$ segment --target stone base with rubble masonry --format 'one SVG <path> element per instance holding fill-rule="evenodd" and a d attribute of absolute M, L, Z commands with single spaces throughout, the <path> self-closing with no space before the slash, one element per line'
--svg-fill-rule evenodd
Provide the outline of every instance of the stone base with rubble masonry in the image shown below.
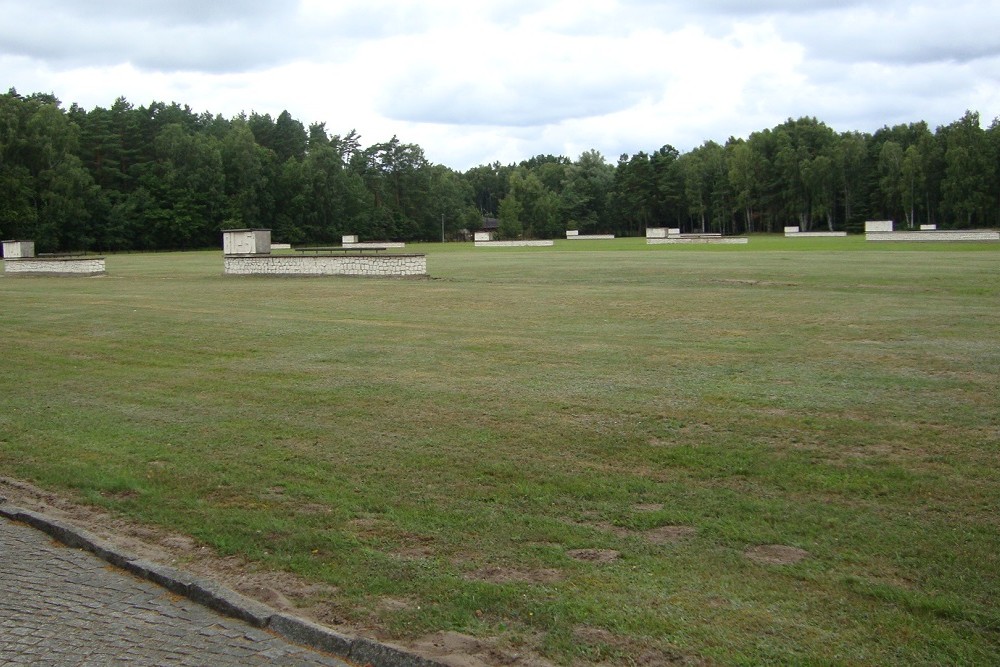
<path fill-rule="evenodd" d="M 340 255 L 271 255 L 247 254 L 247 255 L 224 255 L 224 274 L 229 275 L 319 276 L 329 275 L 379 277 L 425 277 L 427 273 L 426 256 L 422 254 Z"/>
<path fill-rule="evenodd" d="M 865 235 L 866 241 L 876 241 L 883 242 L 887 241 L 928 242 L 967 242 L 1000 241 L 1000 232 L 991 230 L 927 230 L 923 231 L 868 231 Z"/>
<path fill-rule="evenodd" d="M 648 245 L 667 244 L 747 244 L 749 239 L 746 237 L 725 237 L 718 235 L 680 235 L 663 238 L 653 238 L 647 237 L 646 241 Z"/>
<path fill-rule="evenodd" d="M 87 257 L 73 256 L 71 257 L 51 257 L 5 258 L 4 265 L 4 272 L 11 275 L 32 276 L 40 275 L 82 277 L 105 275 L 106 271 L 105 257 Z"/>

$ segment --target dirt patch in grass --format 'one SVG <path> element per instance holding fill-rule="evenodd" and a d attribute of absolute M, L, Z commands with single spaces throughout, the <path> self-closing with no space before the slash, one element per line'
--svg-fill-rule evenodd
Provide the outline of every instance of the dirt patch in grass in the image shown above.
<path fill-rule="evenodd" d="M 764 564 L 786 565 L 793 564 L 800 562 L 810 556 L 809 552 L 799 548 L 785 545 L 773 545 L 760 545 L 749 548 L 744 551 L 744 555 L 751 560 Z"/>
<path fill-rule="evenodd" d="M 672 544 L 694 535 L 697 531 L 694 527 L 679 525 L 668 525 L 652 529 L 643 533 L 645 538 L 654 544 Z"/>
<path fill-rule="evenodd" d="M 384 597 L 379 599 L 377 606 L 380 610 L 391 612 L 406 611 L 417 608 L 417 604 L 409 600 L 389 597 Z"/>
<path fill-rule="evenodd" d="M 702 665 L 709 664 L 700 659 L 684 655 L 679 652 L 646 645 L 617 635 L 605 629 L 588 626 L 577 626 L 573 631 L 573 638 L 577 643 L 591 648 L 605 655 L 605 660 L 598 664 L 621 664 L 627 659 L 627 664 L 641 666 L 682 665 Z"/>
<path fill-rule="evenodd" d="M 614 550 L 604 549 L 592 549 L 586 548 L 584 549 L 576 549 L 567 551 L 566 555 L 575 560 L 600 564 L 605 564 L 614 562 L 620 559 L 620 552 Z"/>
<path fill-rule="evenodd" d="M 422 655 L 433 659 L 442 664 L 452 667 L 482 667 L 496 665 L 516 665 L 520 667 L 550 667 L 552 663 L 537 657 L 498 647 L 495 643 L 453 631 L 442 631 L 424 637 L 412 643 L 412 647 Z"/>

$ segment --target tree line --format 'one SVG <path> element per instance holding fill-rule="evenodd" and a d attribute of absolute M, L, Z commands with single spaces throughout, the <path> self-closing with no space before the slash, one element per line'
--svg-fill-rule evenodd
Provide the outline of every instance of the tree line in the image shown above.
<path fill-rule="evenodd" d="M 569 230 L 640 237 L 651 226 L 730 234 L 779 231 L 788 224 L 804 229 L 859 230 L 866 219 L 891 219 L 908 228 L 929 222 L 943 228 L 1000 227 L 1000 119 L 984 130 L 975 111 L 933 131 L 923 122 L 883 128 L 874 133 L 836 132 L 815 118 L 799 118 L 721 145 L 711 140 L 684 154 L 667 144 L 651 152 L 620 156 L 614 165 L 593 149 L 575 158 L 542 154 L 511 165 L 496 162 L 460 172 L 428 161 L 420 147 L 395 138 L 365 147 L 357 133 L 330 134 L 322 122 L 305 126 L 284 110 L 277 118 L 252 112 L 228 119 L 171 102 L 137 106 L 120 97 L 108 108 L 83 109 L 74 103 L 68 110 L 51 94 L 20 95 L 12 89 L 0 98 L 0 237 L 34 239 L 40 250 L 143 250 L 217 247 L 221 228 L 270 227 L 274 241 L 325 243 L 353 233 L 370 240 L 436 240 L 458 238 L 481 227 L 484 217 L 498 219 L 501 238 L 554 238 Z"/>

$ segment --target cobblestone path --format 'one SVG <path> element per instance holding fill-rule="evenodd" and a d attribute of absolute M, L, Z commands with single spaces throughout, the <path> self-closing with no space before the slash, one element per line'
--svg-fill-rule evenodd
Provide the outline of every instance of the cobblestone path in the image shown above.
<path fill-rule="evenodd" d="M 252 665 L 326 665 L 348 667 L 348 663 L 286 642 L 263 630 L 220 615 L 189 600 L 173 595 L 152 583 L 137 579 L 86 552 L 62 546 L 38 530 L 0 518 L 0 665 L 216 665 L 221 666 Z"/>

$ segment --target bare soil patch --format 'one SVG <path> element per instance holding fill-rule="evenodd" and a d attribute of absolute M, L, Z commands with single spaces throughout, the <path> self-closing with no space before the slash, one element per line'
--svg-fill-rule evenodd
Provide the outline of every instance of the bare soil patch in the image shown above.
<path fill-rule="evenodd" d="M 614 550 L 604 549 L 574 549 L 566 552 L 567 556 L 575 560 L 600 564 L 604 564 L 617 561 L 620 557 L 620 552 Z"/>
<path fill-rule="evenodd" d="M 628 656 L 628 664 L 640 666 L 685 665 L 706 665 L 705 661 L 671 650 L 666 650 L 642 644 L 633 640 L 619 636 L 608 630 L 589 626 L 577 626 L 573 632 L 573 639 L 580 644 L 598 649 L 602 649 L 623 655 Z M 606 661 L 599 664 L 614 664 Z"/>
<path fill-rule="evenodd" d="M 492 642 L 478 639 L 472 636 L 452 631 L 442 631 L 425 637 L 413 643 L 412 648 L 425 656 L 452 667 L 482 667 L 500 665 L 515 665 L 519 667 L 549 667 L 553 664 L 536 656 L 529 655 L 513 650 L 499 647 Z"/>
<path fill-rule="evenodd" d="M 748 558 L 756 562 L 766 564 L 785 565 L 794 564 L 800 562 L 810 556 L 809 552 L 799 548 L 785 545 L 759 545 L 749 548 L 744 551 L 744 555 Z"/>
<path fill-rule="evenodd" d="M 415 608 L 418 606 L 413 602 L 408 600 L 389 597 L 382 597 L 378 603 L 378 608 L 382 610 L 391 612 L 402 611 L 407 611 Z"/>
<path fill-rule="evenodd" d="M 694 535 L 697 531 L 694 527 L 679 525 L 666 525 L 643 532 L 644 537 L 654 544 L 672 544 Z"/>

